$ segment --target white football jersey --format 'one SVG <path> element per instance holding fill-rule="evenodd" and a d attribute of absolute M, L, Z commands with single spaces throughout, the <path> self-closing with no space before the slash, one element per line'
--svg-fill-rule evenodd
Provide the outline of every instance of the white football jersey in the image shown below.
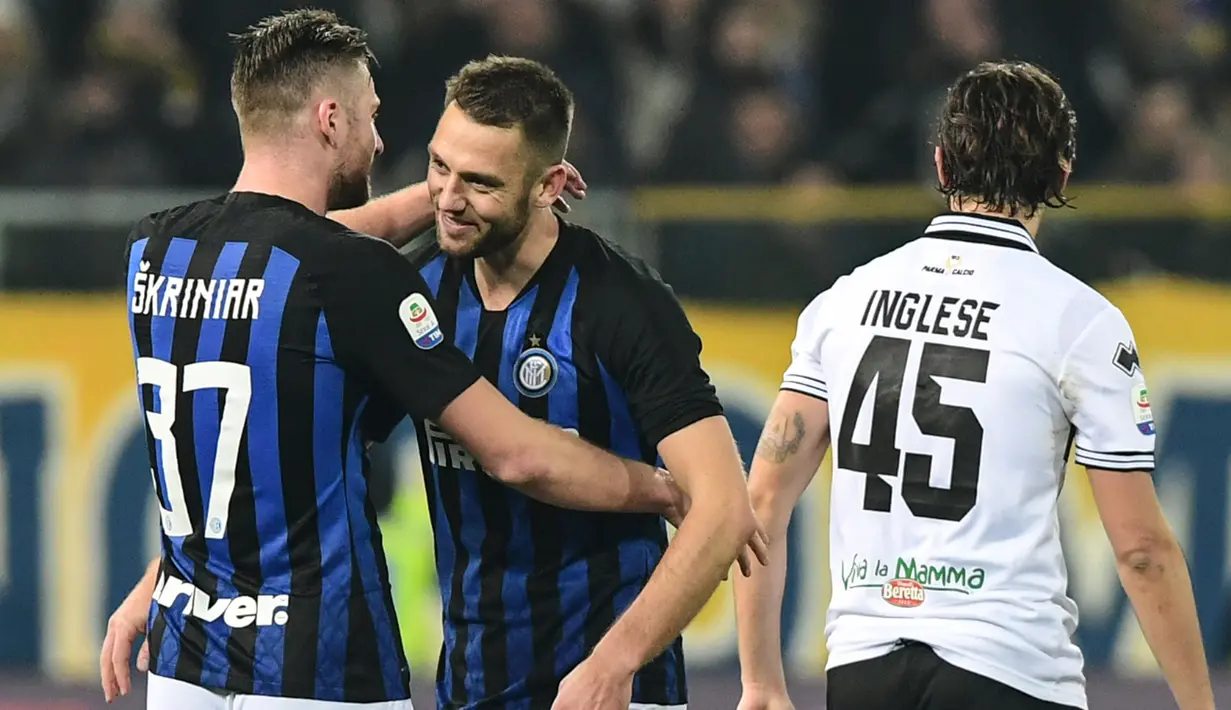
<path fill-rule="evenodd" d="M 803 311 L 782 388 L 828 400 L 834 460 L 831 497 L 830 556 L 833 590 L 826 628 L 830 668 L 886 654 L 904 638 L 928 643 L 946 661 L 1050 702 L 1086 708 L 1082 653 L 1072 640 L 1078 611 L 1067 593 L 1067 576 L 1058 529 L 1057 504 L 1069 448 L 1075 443 L 1077 462 L 1091 467 L 1129 471 L 1154 469 L 1154 423 L 1132 333 L 1122 313 L 1097 292 L 1043 259 L 1020 222 L 952 213 L 934 219 L 922 237 L 842 277 Z"/>

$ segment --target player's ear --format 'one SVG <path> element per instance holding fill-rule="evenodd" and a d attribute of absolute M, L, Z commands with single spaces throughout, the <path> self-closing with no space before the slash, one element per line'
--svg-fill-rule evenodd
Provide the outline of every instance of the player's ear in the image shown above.
<path fill-rule="evenodd" d="M 938 181 L 941 186 L 947 186 L 947 177 L 944 168 L 942 150 L 940 146 L 937 146 L 934 151 L 934 160 L 937 172 Z"/>
<path fill-rule="evenodd" d="M 342 118 L 339 103 L 332 99 L 327 99 L 317 103 L 315 115 L 317 127 L 327 144 L 335 148 L 339 143 L 338 133 Z"/>
<path fill-rule="evenodd" d="M 567 179 L 567 170 L 560 162 L 548 167 L 535 185 L 533 199 L 535 207 L 548 208 L 555 204 L 564 190 Z"/>

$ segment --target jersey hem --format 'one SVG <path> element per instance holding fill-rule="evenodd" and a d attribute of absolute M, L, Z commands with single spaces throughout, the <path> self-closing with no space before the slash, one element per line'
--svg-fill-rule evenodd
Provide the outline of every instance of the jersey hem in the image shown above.
<path fill-rule="evenodd" d="M 1080 692 L 1068 692 L 1057 690 L 1056 686 L 1037 682 L 1012 671 L 939 648 L 931 644 L 927 644 L 941 659 L 954 666 L 1003 684 L 1037 699 L 1081 709 L 1088 710 L 1088 704 L 1084 690 Z M 898 648 L 897 642 L 887 643 L 858 651 L 831 651 L 826 666 L 826 672 L 836 668 L 885 656 Z"/>
<path fill-rule="evenodd" d="M 959 668 L 994 680 L 1038 699 L 1072 707 L 1088 710 L 1088 702 L 1084 689 L 1080 692 L 1065 689 L 1062 684 L 1050 684 L 1042 683 L 1005 668 L 963 654 L 940 648 L 933 648 L 936 654 L 943 660 Z"/>
<path fill-rule="evenodd" d="M 245 695 L 329 702 L 364 703 L 379 703 L 412 700 L 410 692 L 408 691 L 395 697 L 368 695 L 348 697 L 344 689 L 336 686 L 327 686 L 319 689 L 334 695 L 331 697 L 324 698 L 314 695 L 286 694 L 282 692 L 282 682 L 276 683 L 268 681 L 253 681 L 251 689 L 227 684 L 204 684 L 197 680 L 181 677 L 176 674 L 169 675 L 158 673 L 152 669 L 148 673 L 156 676 L 185 683 L 208 690 Z"/>

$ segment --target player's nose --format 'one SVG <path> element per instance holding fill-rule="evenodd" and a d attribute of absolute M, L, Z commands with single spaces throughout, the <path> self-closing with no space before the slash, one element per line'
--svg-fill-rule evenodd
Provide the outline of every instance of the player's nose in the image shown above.
<path fill-rule="evenodd" d="M 461 190 L 462 184 L 461 180 L 455 175 L 451 175 L 445 183 L 440 193 L 438 203 L 440 208 L 449 211 L 460 212 L 464 210 L 466 205 L 464 197 Z"/>

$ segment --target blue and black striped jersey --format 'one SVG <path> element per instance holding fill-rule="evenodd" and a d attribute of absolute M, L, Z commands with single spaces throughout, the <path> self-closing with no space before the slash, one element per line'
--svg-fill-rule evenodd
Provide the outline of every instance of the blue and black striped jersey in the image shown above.
<path fill-rule="evenodd" d="M 429 291 L 417 271 L 386 243 L 353 233 L 299 204 L 269 195 L 234 193 L 149 216 L 135 227 L 128 242 L 128 299 L 139 395 L 145 413 L 149 463 L 161 511 L 162 561 L 149 622 L 152 672 L 207 687 L 247 694 L 362 702 L 408 698 L 409 671 L 401 646 L 376 515 L 367 495 L 365 448 L 357 426 L 371 396 L 379 395 L 415 417 L 433 417 L 479 378 L 470 360 L 443 340 Z"/>
<path fill-rule="evenodd" d="M 665 523 L 659 516 L 569 511 L 537 502 L 491 479 L 459 444 L 428 418 L 416 422 L 430 502 L 445 623 L 442 657 L 437 679 L 438 708 L 549 708 L 560 680 L 584 658 L 645 585 L 667 545 Z M 478 294 L 472 260 L 451 259 L 438 250 L 434 231 L 421 236 L 407 252 L 438 301 L 442 331 L 500 391 L 525 413 L 558 426 L 627 458 L 656 462 L 658 442 L 678 430 L 723 411 L 699 359 L 701 343 L 669 288 L 643 263 L 628 256 L 592 232 L 561 222 L 559 242 L 528 285 L 505 311 L 486 311 Z M 633 702 L 667 706 L 685 704 L 687 695 L 680 639 L 636 676 Z"/>

